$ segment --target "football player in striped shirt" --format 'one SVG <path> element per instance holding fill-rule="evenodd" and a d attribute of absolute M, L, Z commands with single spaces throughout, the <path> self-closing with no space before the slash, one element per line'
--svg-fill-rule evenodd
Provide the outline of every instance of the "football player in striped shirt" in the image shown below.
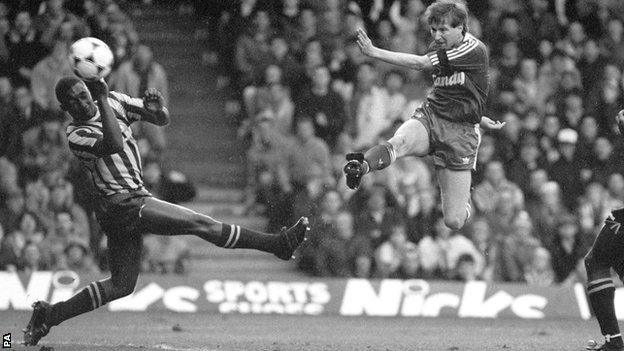
<path fill-rule="evenodd" d="M 391 139 L 374 146 L 365 153 L 352 153 L 347 155 L 347 163 L 344 168 L 348 187 L 355 189 L 359 186 L 362 176 L 369 172 L 386 168 L 399 157 L 411 155 L 420 157 L 432 154 L 440 190 L 445 224 L 452 229 L 461 229 L 470 215 L 470 203 L 471 171 L 475 166 L 480 137 L 479 125 L 485 129 L 501 129 L 504 124 L 483 116 L 489 85 L 489 65 L 488 50 L 482 42 L 467 31 L 468 10 L 462 2 L 450 0 L 437 0 L 426 9 L 425 16 L 430 26 L 430 31 L 434 40 L 430 47 L 430 52 L 424 55 L 394 52 L 375 47 L 362 29 L 358 30 L 357 42 L 362 52 L 367 56 L 393 64 L 417 70 L 432 70 L 433 89 L 421 107 L 416 110 L 411 118 L 402 124 Z"/>
<path fill-rule="evenodd" d="M 308 219 L 303 217 L 289 229 L 283 228 L 279 234 L 268 234 L 255 231 L 236 225 L 224 223 L 181 206 L 156 199 L 144 188 L 139 151 L 130 127 L 133 122 L 144 121 L 160 126 L 168 124 L 170 119 L 161 94 L 155 89 L 148 89 L 141 100 L 114 91 L 109 92 L 107 84 L 103 80 L 87 85 L 76 77 L 64 77 L 56 84 L 56 95 L 62 107 L 73 119 L 66 130 L 70 149 L 88 169 L 100 194 L 96 213 L 99 223 L 107 236 L 110 278 L 91 283 L 68 300 L 51 305 L 43 301 L 33 303 L 33 314 L 24 332 L 24 344 L 35 345 L 51 328 L 68 319 L 102 306 L 109 302 L 131 294 L 136 285 L 142 248 L 142 233 L 150 233 L 164 235 L 195 235 L 220 247 L 255 249 L 271 253 L 283 260 L 289 260 L 298 246 L 304 241 L 308 226 Z"/>
<path fill-rule="evenodd" d="M 624 231 L 621 227 L 624 222 L 624 207 L 612 211 L 605 222 L 584 260 L 587 276 L 587 292 L 590 304 L 599 324 L 601 332 L 605 339 L 605 343 L 599 346 L 592 339 L 587 346 L 587 350 L 624 351 L 624 342 L 619 327 L 614 305 L 615 287 L 612 279 L 611 270 L 615 271 L 622 281 L 624 277 Z M 621 110 L 616 117 L 616 121 L 621 134 L 624 134 L 624 110 Z"/>

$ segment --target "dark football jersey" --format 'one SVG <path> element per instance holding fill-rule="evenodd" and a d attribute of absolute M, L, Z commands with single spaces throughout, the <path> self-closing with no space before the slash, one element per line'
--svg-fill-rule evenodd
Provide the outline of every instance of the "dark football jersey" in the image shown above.
<path fill-rule="evenodd" d="M 426 105 L 433 111 L 435 115 L 452 121 L 461 122 L 478 123 L 483 115 L 489 86 L 489 60 L 486 46 L 479 40 L 467 32 L 462 42 L 450 50 L 440 49 L 426 53 L 434 67 L 433 74 L 433 91 L 428 95 Z"/>

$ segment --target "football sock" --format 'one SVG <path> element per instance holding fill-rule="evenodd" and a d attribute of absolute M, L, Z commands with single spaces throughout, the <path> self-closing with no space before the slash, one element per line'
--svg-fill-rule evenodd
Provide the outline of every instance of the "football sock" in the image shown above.
<path fill-rule="evenodd" d="M 588 283 L 587 289 L 591 306 L 598 321 L 602 333 L 610 344 L 621 346 L 622 344 L 622 340 L 616 315 L 614 305 L 614 300 L 615 288 L 611 278 L 600 278 L 592 281 Z"/>
<path fill-rule="evenodd" d="M 248 248 L 255 249 L 267 252 L 273 252 L 277 241 L 279 239 L 278 235 L 263 233 L 248 229 L 240 226 L 222 223 L 221 240 L 217 245 L 224 248 Z"/>
<path fill-rule="evenodd" d="M 396 160 L 396 153 L 393 146 L 388 142 L 383 142 L 373 147 L 366 152 L 364 157 L 366 162 L 368 165 L 368 171 L 375 170 L 379 170 L 383 169 L 387 167 Z"/>
<path fill-rule="evenodd" d="M 50 326 L 55 326 L 66 320 L 86 312 L 88 312 L 102 306 L 107 302 L 105 298 L 104 290 L 100 282 L 92 282 L 90 284 L 68 300 L 54 304 L 51 309 L 49 314 L 47 317 L 47 321 Z"/>

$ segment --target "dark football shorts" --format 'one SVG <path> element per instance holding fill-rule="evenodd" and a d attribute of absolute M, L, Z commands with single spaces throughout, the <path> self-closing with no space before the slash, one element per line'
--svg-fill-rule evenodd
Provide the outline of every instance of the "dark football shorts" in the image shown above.
<path fill-rule="evenodd" d="M 592 260 L 600 266 L 613 268 L 616 273 L 622 278 L 624 278 L 624 228 L 621 223 L 612 216 L 611 216 L 605 220 L 605 225 L 596 238 L 591 249 L 587 255 L 585 260 Z M 612 212 L 615 214 L 621 210 L 617 210 Z"/>
<path fill-rule="evenodd" d="M 96 215 L 99 223 L 103 231 L 108 235 L 114 235 L 130 233 L 136 233 L 140 228 L 140 212 L 144 205 L 147 198 L 151 197 L 150 193 L 144 190 L 140 190 L 134 192 L 117 194 L 101 198 L 98 204 Z"/>
<path fill-rule="evenodd" d="M 416 109 L 412 117 L 420 121 L 428 131 L 430 144 L 430 152 L 433 156 L 435 166 L 456 170 L 470 170 L 475 168 L 477 153 L 481 138 L 478 124 L 474 124 L 462 122 L 454 122 L 434 115 L 434 113 L 425 107 L 421 107 Z"/>

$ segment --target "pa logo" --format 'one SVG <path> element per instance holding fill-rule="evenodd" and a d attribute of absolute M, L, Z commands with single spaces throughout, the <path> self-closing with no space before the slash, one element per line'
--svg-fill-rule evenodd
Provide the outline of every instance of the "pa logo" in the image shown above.
<path fill-rule="evenodd" d="M 10 349 L 11 347 L 11 333 L 6 333 L 8 334 L 3 334 L 2 343 L 2 348 L 5 349 Z"/>

